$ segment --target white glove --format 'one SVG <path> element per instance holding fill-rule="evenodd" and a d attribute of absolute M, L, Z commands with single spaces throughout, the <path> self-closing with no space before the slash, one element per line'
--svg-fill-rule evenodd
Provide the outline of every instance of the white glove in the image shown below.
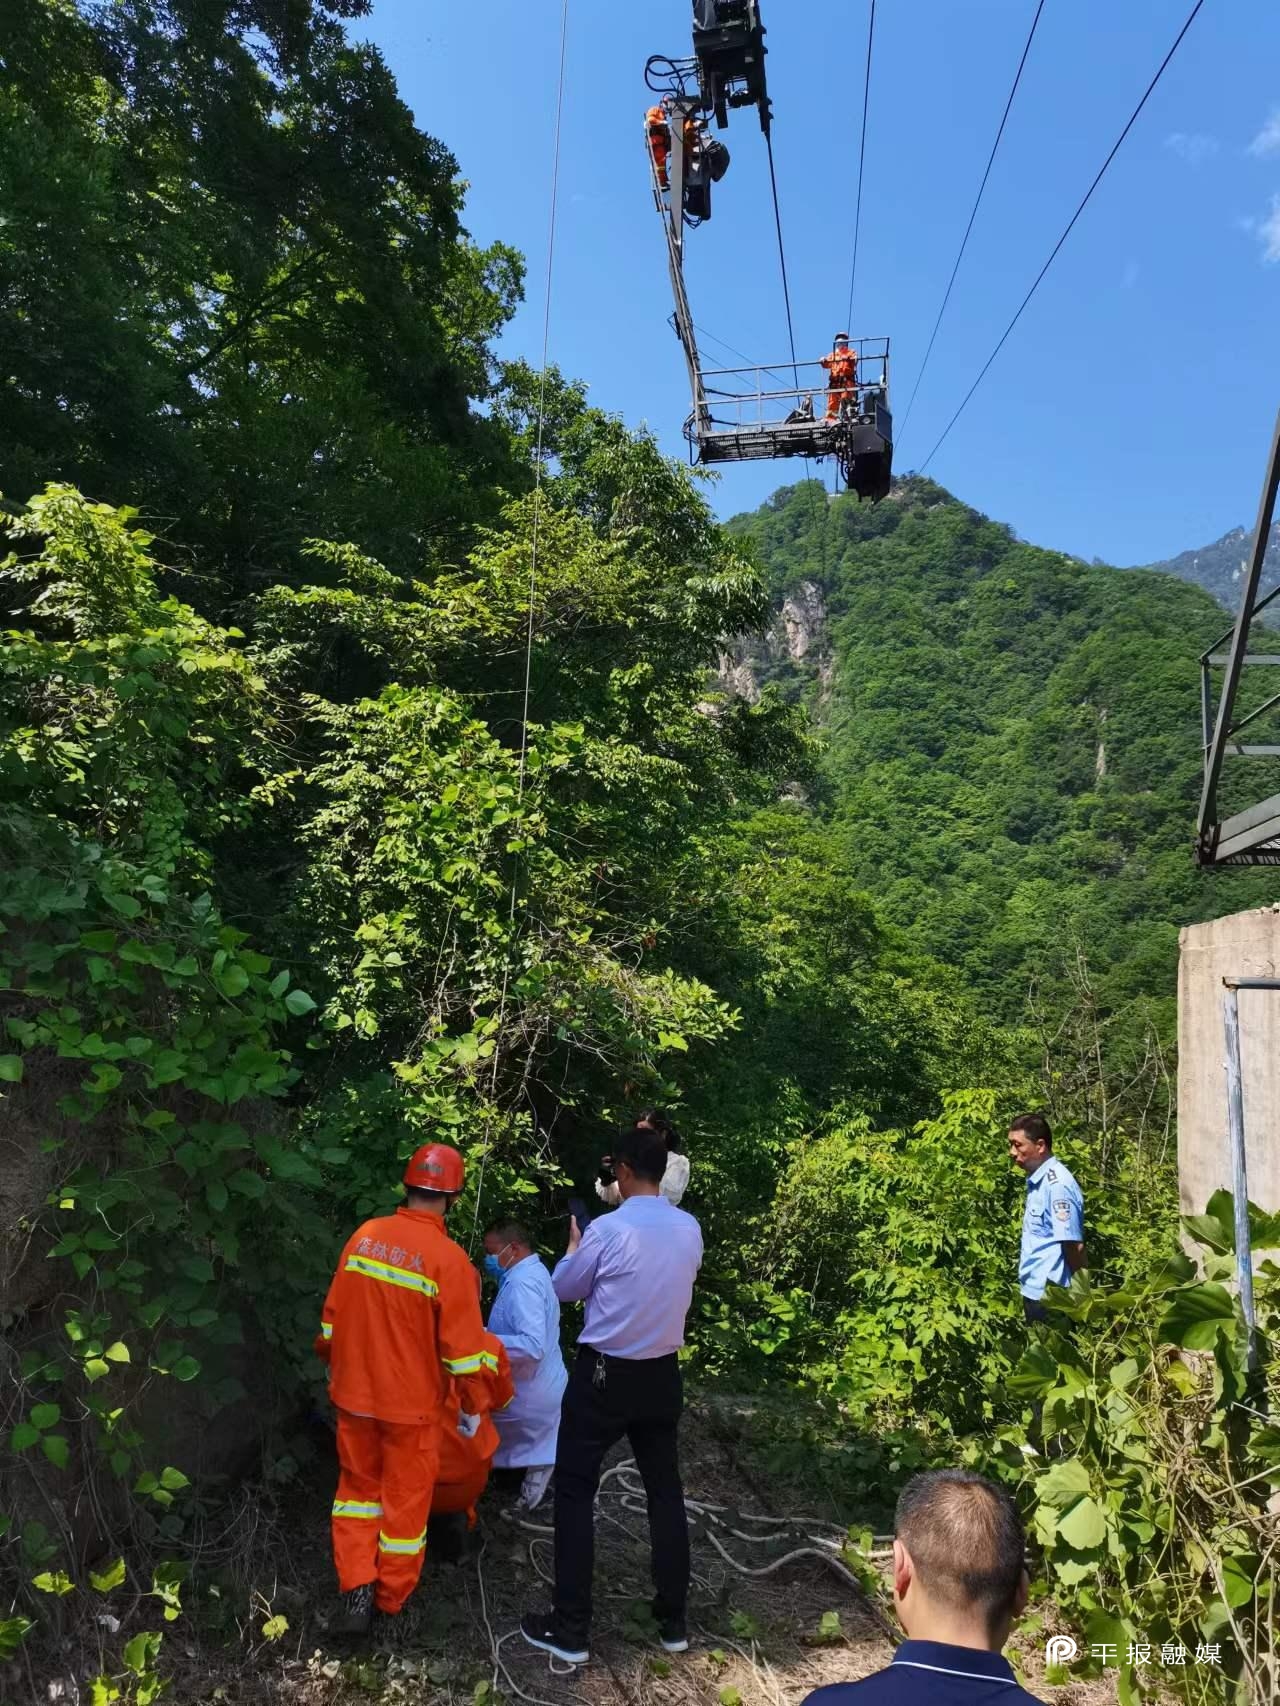
<path fill-rule="evenodd" d="M 481 1424 L 481 1417 L 460 1411 L 457 1427 L 457 1431 L 464 1438 L 472 1438 L 477 1432 Z"/>

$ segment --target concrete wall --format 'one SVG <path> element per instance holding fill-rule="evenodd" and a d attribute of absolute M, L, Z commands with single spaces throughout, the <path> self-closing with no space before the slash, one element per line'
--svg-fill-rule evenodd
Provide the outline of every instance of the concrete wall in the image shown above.
<path fill-rule="evenodd" d="M 1180 936 L 1179 1013 L 1178 1147 L 1181 1207 L 1184 1213 L 1201 1213 L 1214 1190 L 1232 1187 L 1228 1140 L 1222 981 L 1225 976 L 1280 977 L 1280 906 L 1239 913 L 1184 929 Z M 1280 992 L 1239 992 L 1249 1197 L 1265 1211 L 1280 1212 Z"/>

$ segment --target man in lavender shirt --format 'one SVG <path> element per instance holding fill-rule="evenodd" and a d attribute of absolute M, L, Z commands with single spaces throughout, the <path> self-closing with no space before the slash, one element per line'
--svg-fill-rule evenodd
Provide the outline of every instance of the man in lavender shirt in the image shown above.
<path fill-rule="evenodd" d="M 674 1653 L 687 1650 L 686 1607 L 690 1569 L 688 1528 L 678 1460 L 677 1431 L 683 1401 L 678 1355 L 704 1244 L 696 1220 L 661 1196 L 660 1183 L 668 1157 L 661 1135 L 638 1127 L 614 1141 L 612 1160 L 622 1202 L 617 1210 L 593 1220 L 581 1235 L 574 1220 L 567 1250 L 551 1277 L 561 1303 L 585 1301 L 584 1327 L 562 1406 L 555 1465 L 555 1578 L 553 1610 L 524 1616 L 520 1629 L 528 1643 L 575 1665 L 588 1662 L 592 1598 L 594 1501 L 606 1452 L 626 1435 L 648 1498 L 655 1617 L 663 1647 Z"/>

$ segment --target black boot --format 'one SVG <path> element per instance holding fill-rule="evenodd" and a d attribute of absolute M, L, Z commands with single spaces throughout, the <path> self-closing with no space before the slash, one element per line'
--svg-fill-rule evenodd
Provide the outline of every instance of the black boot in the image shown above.
<path fill-rule="evenodd" d="M 375 1586 L 372 1582 L 357 1587 L 345 1595 L 342 1608 L 328 1623 L 327 1632 L 331 1637 L 358 1639 L 368 1635 L 372 1626 Z"/>

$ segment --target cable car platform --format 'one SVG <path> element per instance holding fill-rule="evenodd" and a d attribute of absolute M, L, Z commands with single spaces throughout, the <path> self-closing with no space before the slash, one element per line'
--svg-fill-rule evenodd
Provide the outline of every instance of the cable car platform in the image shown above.
<path fill-rule="evenodd" d="M 796 368 L 708 370 L 700 374 L 699 404 L 684 425 L 692 459 L 705 465 L 798 457 L 818 460 L 834 456 L 846 483 L 862 497 L 877 501 L 889 492 L 892 464 L 892 422 L 887 393 L 887 340 L 861 340 L 857 384 L 831 397 L 820 363 L 801 363 Z M 812 384 L 800 384 L 803 370 L 813 373 Z"/>

